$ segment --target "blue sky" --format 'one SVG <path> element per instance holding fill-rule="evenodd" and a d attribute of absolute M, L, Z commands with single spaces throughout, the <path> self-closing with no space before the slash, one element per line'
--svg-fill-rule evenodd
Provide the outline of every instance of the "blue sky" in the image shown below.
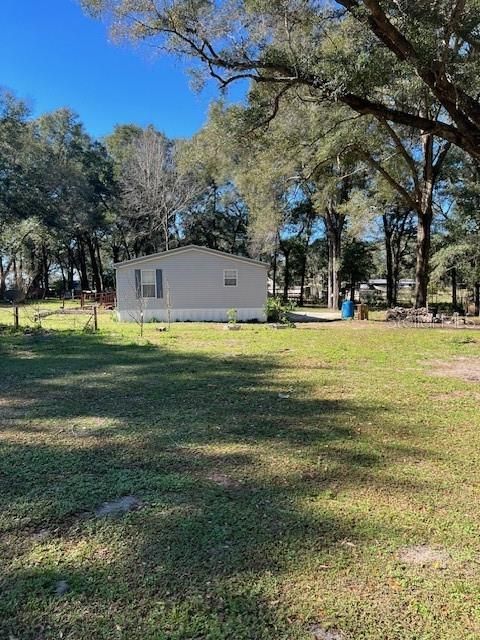
<path fill-rule="evenodd" d="M 143 126 L 151 123 L 171 137 L 189 136 L 201 127 L 206 118 L 210 100 L 218 94 L 213 82 L 199 95 L 190 90 L 188 77 L 179 62 L 174 59 L 145 54 L 130 46 L 113 44 L 109 40 L 106 25 L 87 17 L 75 0 L 0 0 L 0 85 L 12 90 L 17 96 L 27 100 L 35 115 L 67 105 L 77 112 L 90 134 L 100 137 L 109 133 L 117 123 L 136 123 Z M 241 99 L 242 88 L 236 87 L 232 92 L 231 99 Z"/>

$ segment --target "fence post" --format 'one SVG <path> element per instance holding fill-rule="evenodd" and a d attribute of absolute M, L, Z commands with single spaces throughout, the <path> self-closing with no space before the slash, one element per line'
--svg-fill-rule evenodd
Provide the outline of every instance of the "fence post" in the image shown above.
<path fill-rule="evenodd" d="M 94 325 L 94 331 L 96 332 L 98 329 L 97 312 L 97 307 L 95 306 L 93 307 Z"/>
<path fill-rule="evenodd" d="M 15 330 L 18 330 L 19 328 L 19 309 L 17 305 L 15 305 L 14 308 L 14 326 Z"/>

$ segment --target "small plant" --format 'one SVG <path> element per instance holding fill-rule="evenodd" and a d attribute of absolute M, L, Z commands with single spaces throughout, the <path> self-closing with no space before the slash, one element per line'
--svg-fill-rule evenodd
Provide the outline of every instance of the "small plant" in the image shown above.
<path fill-rule="evenodd" d="M 233 308 L 227 310 L 227 319 L 229 324 L 236 324 L 237 322 L 237 309 Z"/>
<path fill-rule="evenodd" d="M 239 330 L 241 329 L 241 325 L 237 323 L 237 309 L 232 308 L 232 309 L 227 310 L 227 318 L 228 322 L 225 326 L 226 329 L 231 330 Z"/>

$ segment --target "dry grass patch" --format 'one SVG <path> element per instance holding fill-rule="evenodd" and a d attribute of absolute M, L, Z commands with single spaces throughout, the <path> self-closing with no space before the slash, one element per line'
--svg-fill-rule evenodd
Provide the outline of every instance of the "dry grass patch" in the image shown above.
<path fill-rule="evenodd" d="M 419 566 L 423 567 L 430 566 L 441 569 L 446 568 L 451 558 L 449 553 L 444 549 L 440 547 L 435 547 L 423 544 L 403 548 L 398 555 L 399 559 L 402 564 Z"/>
<path fill-rule="evenodd" d="M 239 481 L 225 474 L 217 472 L 214 472 L 207 476 L 208 480 L 226 489 L 238 489 L 243 485 Z"/>
<path fill-rule="evenodd" d="M 435 360 L 428 362 L 429 372 L 432 376 L 449 377 L 456 378 L 470 382 L 480 382 L 480 357 L 457 356 L 449 360 Z"/>

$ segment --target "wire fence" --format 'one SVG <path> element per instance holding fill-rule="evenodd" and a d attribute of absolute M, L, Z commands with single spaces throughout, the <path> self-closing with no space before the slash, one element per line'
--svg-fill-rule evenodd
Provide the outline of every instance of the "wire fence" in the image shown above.
<path fill-rule="evenodd" d="M 95 332 L 99 330 L 101 319 L 106 312 L 96 304 L 80 306 L 63 302 L 58 305 L 40 302 L 27 304 L 14 304 L 0 308 L 0 324 L 17 330 L 28 329 L 44 329 L 69 330 L 89 332 Z"/>

